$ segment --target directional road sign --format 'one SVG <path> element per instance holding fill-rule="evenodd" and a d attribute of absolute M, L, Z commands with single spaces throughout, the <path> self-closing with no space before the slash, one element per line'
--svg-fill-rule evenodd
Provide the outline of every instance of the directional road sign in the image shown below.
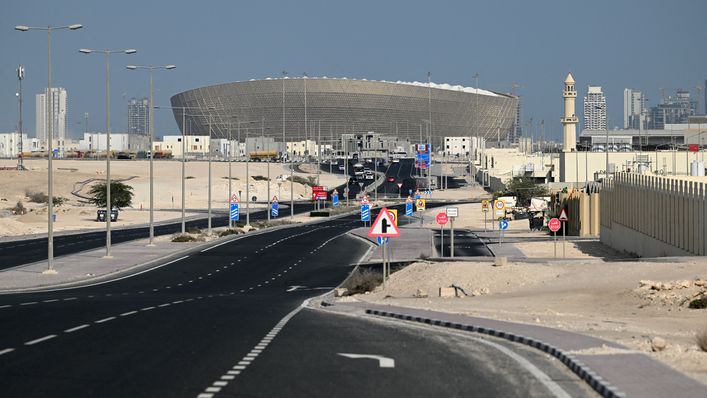
<path fill-rule="evenodd" d="M 504 230 L 508 229 L 509 224 L 507 220 L 503 219 L 499 221 L 499 228 L 500 230 Z"/>
<path fill-rule="evenodd" d="M 561 226 L 561 221 L 557 218 L 553 218 L 548 222 L 548 226 L 549 228 L 552 232 L 556 232 L 560 230 Z"/>
<path fill-rule="evenodd" d="M 362 204 L 361 207 L 361 221 L 370 221 L 370 205 L 368 204 Z"/>
<path fill-rule="evenodd" d="M 380 246 L 388 243 L 389 239 L 388 237 L 383 237 L 379 236 L 375 239 L 377 239 L 377 244 Z"/>
<path fill-rule="evenodd" d="M 368 232 L 368 237 L 400 237 L 400 232 L 398 228 L 395 224 L 391 215 L 387 208 L 383 207 L 380 211 Z"/>
<path fill-rule="evenodd" d="M 230 220 L 234 221 L 238 221 L 239 219 L 239 203 L 235 202 L 237 203 L 231 203 L 230 206 Z"/>

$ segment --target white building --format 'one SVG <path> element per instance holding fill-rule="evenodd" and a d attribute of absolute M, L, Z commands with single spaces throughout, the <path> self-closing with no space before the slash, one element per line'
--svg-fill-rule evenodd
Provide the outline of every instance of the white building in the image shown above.
<path fill-rule="evenodd" d="M 147 152 L 149 149 L 149 137 L 124 133 L 111 133 L 111 152 L 132 152 L 136 153 L 142 151 Z M 107 149 L 107 135 L 104 133 L 84 133 L 84 138 L 79 141 L 78 150 L 88 152 L 94 152 L 105 153 Z"/>
<path fill-rule="evenodd" d="M 640 115 L 645 106 L 645 101 L 642 92 L 627 88 L 624 91 L 623 107 L 624 111 L 624 120 L 623 129 L 639 129 L 639 123 Z"/>
<path fill-rule="evenodd" d="M 584 129 L 593 130 L 602 130 L 606 129 L 607 123 L 606 100 L 600 86 L 588 86 L 588 90 L 587 95 L 584 99 Z"/>
<path fill-rule="evenodd" d="M 185 141 L 184 143 L 187 156 L 198 156 L 208 154 L 209 146 L 211 145 L 209 136 L 194 135 L 192 136 L 185 136 Z M 182 135 L 176 135 L 174 136 L 163 136 L 161 141 L 155 141 L 153 144 L 154 151 L 160 151 L 162 152 L 169 151 L 174 158 L 180 158 L 183 156 L 182 145 Z"/>
<path fill-rule="evenodd" d="M 446 155 L 451 156 L 462 156 L 466 157 L 471 153 L 472 149 L 472 144 L 471 137 L 444 137 L 444 151 Z"/>
<path fill-rule="evenodd" d="M 9 133 L 0 133 L 0 158 L 17 158 L 20 151 L 21 150 L 24 152 L 29 150 L 24 148 L 29 148 L 31 147 L 30 143 L 26 134 L 22 134 L 22 136 L 17 132 L 13 132 Z M 20 149 L 20 143 L 22 143 L 23 148 Z"/>
<path fill-rule="evenodd" d="M 51 89 L 50 104 L 53 121 L 52 128 L 53 134 L 53 138 L 57 140 L 63 140 L 66 136 L 66 130 L 68 110 L 67 92 L 64 88 L 59 87 Z M 46 142 L 48 130 L 46 100 L 47 102 L 47 90 L 45 89 L 44 93 L 36 95 L 36 138 Z"/>

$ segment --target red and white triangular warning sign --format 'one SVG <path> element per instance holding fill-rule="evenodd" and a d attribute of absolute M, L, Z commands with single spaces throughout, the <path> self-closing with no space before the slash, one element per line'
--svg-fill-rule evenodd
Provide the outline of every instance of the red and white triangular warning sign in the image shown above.
<path fill-rule="evenodd" d="M 566 212 L 564 208 L 561 211 L 559 218 L 560 221 L 568 221 L 568 217 Z"/>
<path fill-rule="evenodd" d="M 387 208 L 382 208 L 379 213 L 368 232 L 369 237 L 400 237 L 400 232 L 398 228 L 395 224 L 393 216 L 389 212 Z"/>

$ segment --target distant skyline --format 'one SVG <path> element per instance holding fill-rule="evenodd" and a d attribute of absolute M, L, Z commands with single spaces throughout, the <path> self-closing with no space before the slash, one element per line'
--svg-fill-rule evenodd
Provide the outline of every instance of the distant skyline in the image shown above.
<path fill-rule="evenodd" d="M 155 71 L 156 105 L 169 105 L 170 96 L 189 89 L 227 82 L 280 76 L 284 69 L 293 77 L 303 75 L 398 81 L 426 81 L 428 70 L 434 82 L 475 86 L 474 73 L 479 73 L 479 88 L 510 93 L 515 81 L 523 102 L 522 120 L 523 134 L 527 136 L 527 121 L 532 118 L 536 136 L 544 119 L 546 137 L 561 139 L 562 82 L 569 71 L 575 77 L 579 99 L 587 95 L 587 86 L 601 86 L 606 97 L 609 128 L 623 127 L 623 90 L 629 88 L 644 92 L 648 107 L 659 103 L 661 87 L 670 96 L 679 88 L 691 91 L 693 99 L 707 77 L 706 27 L 707 2 L 699 0 L 658 1 L 650 0 L 575 2 L 556 0 L 539 2 L 513 1 L 476 3 L 460 1 L 366 1 L 348 2 L 316 1 L 285 2 L 265 1 L 255 2 L 211 1 L 207 3 L 141 2 L 126 0 L 119 2 L 25 0 L 4 4 L 0 22 L 0 133 L 15 130 L 18 120 L 16 67 L 22 63 L 27 71 L 23 82 L 25 132 L 34 137 L 34 97 L 47 87 L 47 34 L 39 31 L 21 32 L 12 29 L 17 25 L 42 26 L 82 23 L 83 30 L 56 32 L 53 37 L 53 85 L 64 87 L 69 93 L 67 136 L 78 137 L 84 130 L 84 112 L 89 114 L 89 131 L 105 131 L 105 58 L 79 54 L 78 48 L 138 49 L 135 55 L 116 55 L 111 58 L 111 107 L 112 131 L 128 131 L 128 99 L 148 96 L 148 72 L 125 70 L 128 64 L 178 65 L 175 71 Z M 157 136 L 179 131 L 170 111 L 157 110 L 155 125 Z M 700 109 L 705 112 L 704 98 L 700 98 Z M 583 113 L 578 100 L 577 115 Z"/>

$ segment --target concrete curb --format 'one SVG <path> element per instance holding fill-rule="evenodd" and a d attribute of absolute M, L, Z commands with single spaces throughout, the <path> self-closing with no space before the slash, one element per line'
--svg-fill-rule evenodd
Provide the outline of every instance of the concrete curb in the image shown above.
<path fill-rule="evenodd" d="M 391 312 L 368 309 L 364 309 L 366 314 L 398 319 L 455 329 L 484 334 L 522 344 L 539 350 L 551 355 L 559 360 L 593 389 L 603 397 L 608 398 L 625 398 L 626 395 L 610 384 L 586 365 L 571 355 L 551 345 L 539 340 L 501 330 L 459 323 L 438 320 L 430 318 L 417 317 Z M 333 305 L 330 302 L 326 305 Z"/>

